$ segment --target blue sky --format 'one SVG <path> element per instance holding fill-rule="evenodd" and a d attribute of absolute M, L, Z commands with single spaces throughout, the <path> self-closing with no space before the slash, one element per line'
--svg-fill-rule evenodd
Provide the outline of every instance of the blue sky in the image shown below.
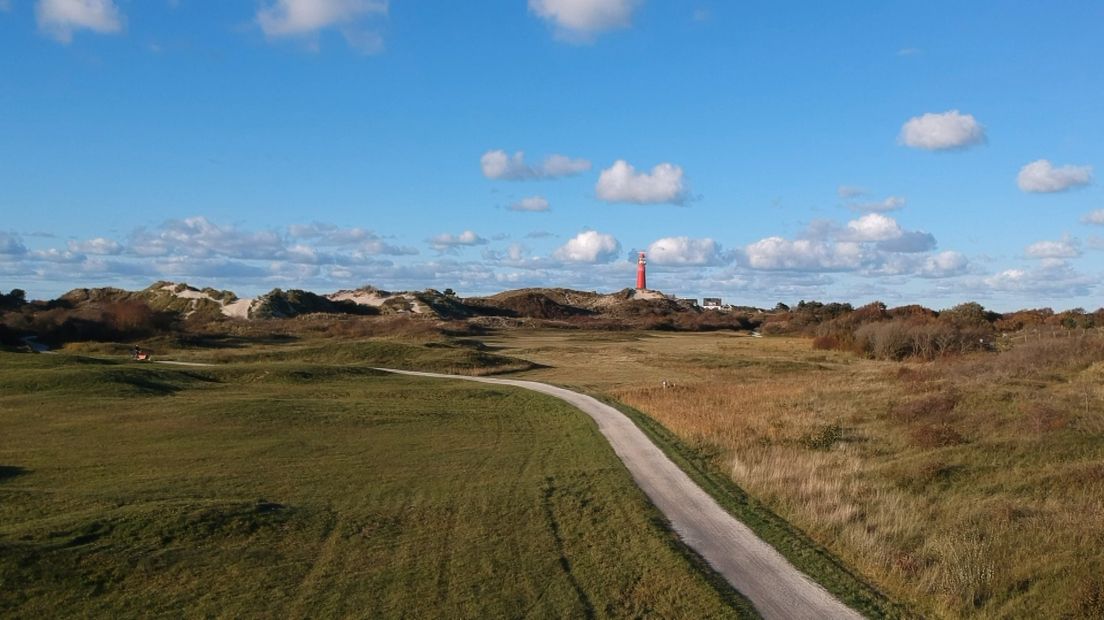
<path fill-rule="evenodd" d="M 78 286 L 142 287 L 163 278 L 254 294 L 279 286 L 324 292 L 367 284 L 394 289 L 437 287 L 473 295 L 529 285 L 614 290 L 633 285 L 632 251 L 649 250 L 649 284 L 680 296 L 720 296 L 733 303 L 764 305 L 805 299 L 924 304 L 939 308 L 974 299 L 994 308 L 1099 306 L 1104 264 L 1104 194 L 1096 177 L 1104 162 L 1104 4 L 1097 2 L 740 2 L 633 0 L 501 0 L 463 3 L 410 0 L 278 0 L 207 2 L 196 0 L 0 0 L 0 285 L 45 298 Z"/>

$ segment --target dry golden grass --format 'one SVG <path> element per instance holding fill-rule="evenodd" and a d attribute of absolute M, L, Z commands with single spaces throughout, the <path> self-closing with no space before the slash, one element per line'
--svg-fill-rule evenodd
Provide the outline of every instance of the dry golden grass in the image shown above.
<path fill-rule="evenodd" d="M 605 393 L 652 416 L 686 442 L 708 454 L 745 489 L 894 596 L 913 605 L 924 614 L 948 617 L 1091 617 L 1101 610 L 1104 565 L 1104 376 L 1104 352 L 1089 344 L 1075 350 L 1068 345 L 1044 343 L 1002 353 L 916 364 L 862 360 L 846 354 L 813 350 L 808 339 L 757 339 L 731 334 L 588 334 L 540 331 L 504 333 L 490 341 L 503 353 L 551 366 L 528 374 L 536 378 Z"/>

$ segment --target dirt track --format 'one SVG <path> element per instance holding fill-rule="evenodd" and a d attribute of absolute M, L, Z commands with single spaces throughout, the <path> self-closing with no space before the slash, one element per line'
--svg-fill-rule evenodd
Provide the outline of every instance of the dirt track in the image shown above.
<path fill-rule="evenodd" d="M 791 619 L 862 618 L 859 614 L 846 606 L 798 570 L 776 551 L 722 508 L 680 469 L 664 455 L 630 419 L 615 409 L 591 397 L 565 389 L 537 382 L 486 377 L 472 377 L 387 369 L 379 369 L 394 373 L 446 379 L 458 379 L 518 387 L 554 396 L 574 405 L 592 418 L 640 487 L 669 521 L 680 538 L 700 555 L 735 588 L 749 599 L 766 619 Z"/>

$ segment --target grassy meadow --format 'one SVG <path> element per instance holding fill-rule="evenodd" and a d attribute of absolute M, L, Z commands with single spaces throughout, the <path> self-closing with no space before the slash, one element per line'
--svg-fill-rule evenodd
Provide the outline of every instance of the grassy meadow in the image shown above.
<path fill-rule="evenodd" d="M 437 369 L 482 368 L 466 349 L 347 343 L 311 349 L 316 355 L 262 355 L 241 348 L 214 368 L 187 368 L 124 363 L 77 355 L 0 354 L 0 616 L 449 617 L 748 617 L 746 603 L 700 566 L 668 530 L 585 415 L 556 400 L 521 390 L 380 374 L 368 366 L 398 362 Z M 507 367 L 518 362 L 494 358 L 489 363 Z"/>
<path fill-rule="evenodd" d="M 544 365 L 527 376 L 609 396 L 640 411 L 676 436 L 709 470 L 726 477 L 892 597 L 927 617 L 1101 617 L 1104 613 L 1104 368 L 1104 338 L 1053 339 L 1015 344 L 1008 351 L 915 363 L 873 361 L 842 352 L 812 350 L 809 339 L 759 338 L 724 332 L 699 334 L 512 331 L 488 340 L 496 352 Z M 798 565 L 817 573 L 799 553 L 778 545 Z"/>

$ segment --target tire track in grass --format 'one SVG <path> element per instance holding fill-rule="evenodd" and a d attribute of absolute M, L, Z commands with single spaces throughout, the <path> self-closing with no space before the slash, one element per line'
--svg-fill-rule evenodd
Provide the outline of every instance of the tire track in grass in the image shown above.
<path fill-rule="evenodd" d="M 334 522 L 311 568 L 304 577 L 297 589 L 297 596 L 289 608 L 288 617 L 293 618 L 307 618 L 311 617 L 307 610 L 308 601 L 322 579 L 327 568 L 334 560 L 345 523 L 344 517 L 336 516 Z"/>

